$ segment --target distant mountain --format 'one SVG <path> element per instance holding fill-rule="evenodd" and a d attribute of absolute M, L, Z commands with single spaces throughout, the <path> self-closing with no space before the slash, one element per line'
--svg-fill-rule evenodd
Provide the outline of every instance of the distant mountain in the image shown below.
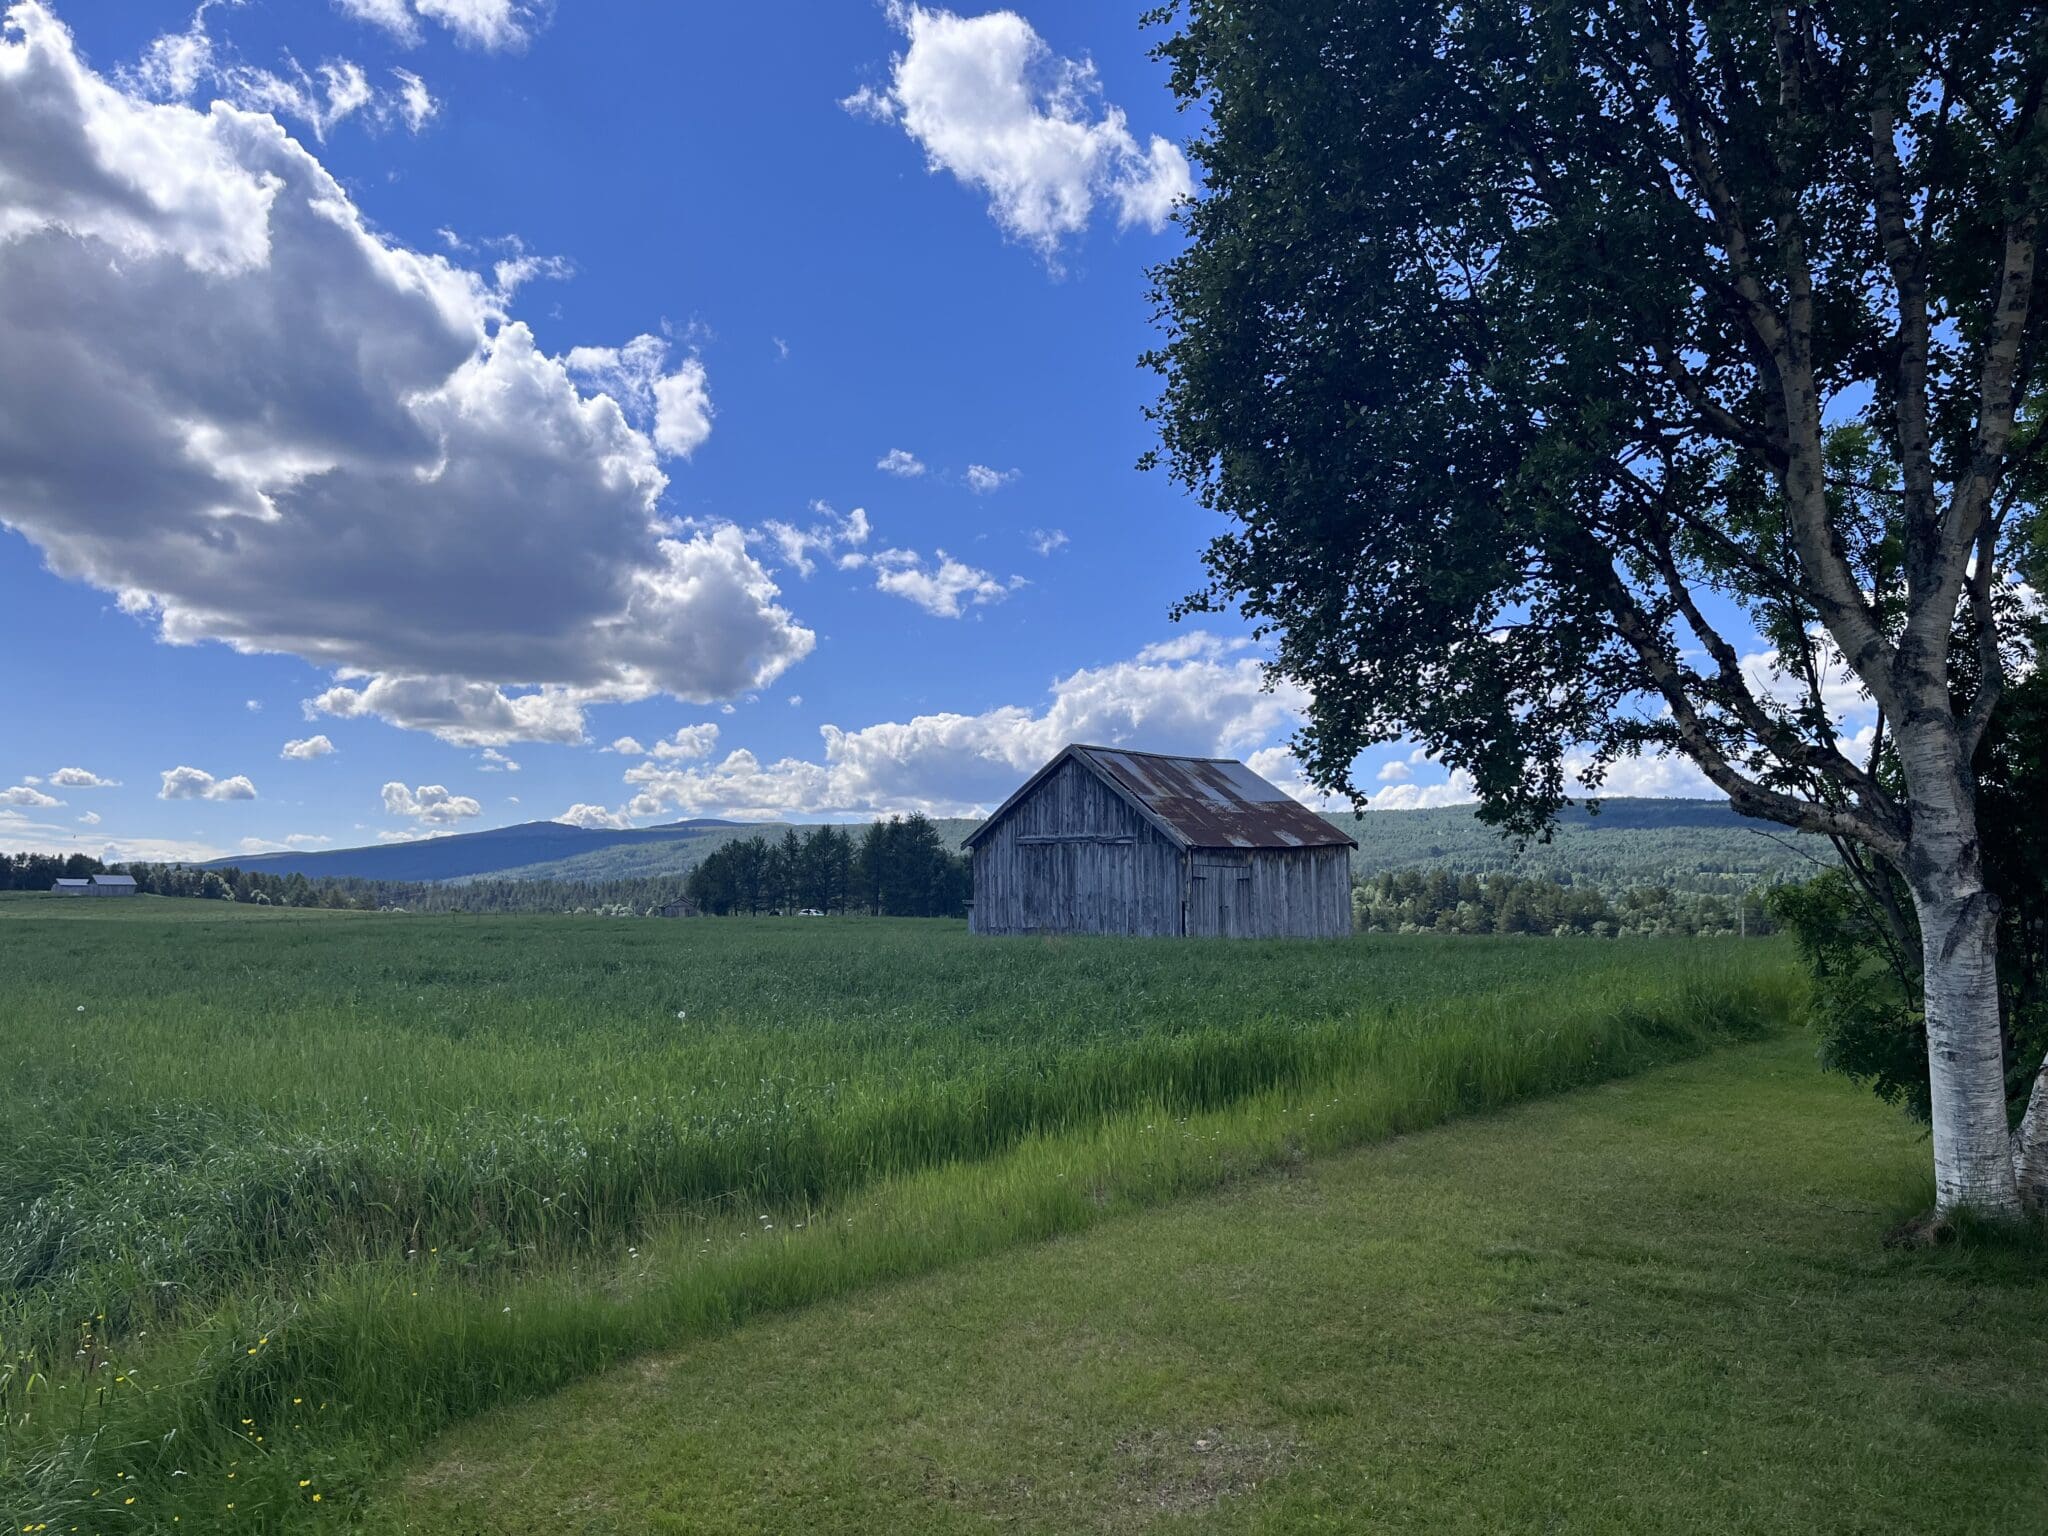
<path fill-rule="evenodd" d="M 724 823 L 686 842 L 614 844 L 494 872 L 493 878 L 523 880 L 605 881 L 686 874 L 724 844 L 758 835 L 776 841 L 792 830 L 803 837 L 819 823 Z M 968 834 L 981 823 L 978 818 L 931 818 L 945 845 L 957 851 Z"/>
<path fill-rule="evenodd" d="M 622 846 L 672 852 L 696 838 L 742 825 L 717 819 L 696 819 L 639 829 L 582 828 L 551 821 L 536 821 L 488 830 L 348 849 L 249 855 L 216 860 L 206 867 L 234 867 L 284 876 L 298 873 L 310 878 L 355 878 L 401 881 L 439 881 L 495 874 L 514 867 L 567 858 Z"/>
<path fill-rule="evenodd" d="M 1478 821 L 1471 806 L 1332 814 L 1327 819 L 1359 841 L 1352 868 L 1363 878 L 1385 870 L 1444 869 L 1459 874 L 1504 871 L 1530 877 L 1583 881 L 1610 890 L 1658 883 L 1680 891 L 1729 892 L 1780 879 L 1803 878 L 1835 857 L 1824 840 L 1739 816 L 1724 800 L 1614 799 L 1596 817 L 1578 806 L 1565 811 L 1551 841 L 1519 845 Z M 480 879 L 605 881 L 685 875 L 708 855 L 733 840 L 759 835 L 777 840 L 793 827 L 801 834 L 816 824 L 754 823 L 697 819 L 641 829 L 577 828 L 549 821 L 357 849 L 247 856 L 214 862 L 284 875 L 451 882 Z M 936 819 L 941 836 L 956 849 L 979 822 L 969 817 Z"/>

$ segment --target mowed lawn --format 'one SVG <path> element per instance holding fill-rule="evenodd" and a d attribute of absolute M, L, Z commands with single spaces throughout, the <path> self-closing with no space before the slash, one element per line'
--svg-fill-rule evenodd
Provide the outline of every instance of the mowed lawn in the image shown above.
<path fill-rule="evenodd" d="M 1652 1073 L 1302 1164 L 1042 1244 L 741 1328 L 455 1430 L 385 1488 L 362 1525 L 424 1536 L 758 1532 L 2009 1532 L 2048 1530 L 2048 1262 L 2023 1250 L 1886 1251 L 1880 1234 L 1922 1195 L 1925 1141 L 1869 1095 L 1815 1070 L 1810 1037 L 1791 1032 Z"/>

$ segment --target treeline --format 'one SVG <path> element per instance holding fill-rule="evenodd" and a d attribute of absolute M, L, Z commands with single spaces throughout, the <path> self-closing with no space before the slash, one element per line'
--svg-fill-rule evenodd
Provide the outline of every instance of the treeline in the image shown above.
<path fill-rule="evenodd" d="M 624 916 L 682 913 L 687 905 L 682 877 L 655 877 L 597 882 L 490 880 L 450 883 L 384 881 L 350 877 L 311 879 L 300 873 L 280 875 L 231 867 L 212 869 L 130 863 L 124 867 L 146 894 L 233 900 L 247 904 L 340 910 L 394 910 L 442 913 L 600 913 Z"/>
<path fill-rule="evenodd" d="M 1385 872 L 1353 887 L 1354 925 L 1359 931 L 1413 933 L 1584 935 L 1590 936 L 1768 934 L 1777 928 L 1760 889 L 1728 896 L 1675 890 L 1665 885 L 1635 886 L 1611 897 L 1596 884 L 1569 879 L 1532 879 L 1503 874 L 1478 876 L 1439 870 Z"/>
<path fill-rule="evenodd" d="M 921 814 L 868 824 L 857 838 L 847 829 L 826 825 L 801 835 L 791 828 L 775 841 L 759 836 L 728 843 L 705 858 L 688 876 L 686 895 L 700 910 L 717 915 L 808 910 L 894 916 L 963 916 L 972 890 L 969 860 L 950 851 L 936 826 Z"/>
<path fill-rule="evenodd" d="M 143 894 L 233 901 L 247 904 L 343 910 L 405 909 L 409 911 L 482 913 L 597 912 L 620 915 L 679 914 L 688 907 L 682 875 L 598 881 L 539 881 L 484 879 L 454 885 L 344 878 L 310 879 L 302 874 L 280 875 L 228 867 L 213 869 L 143 863 L 109 865 L 87 855 L 22 854 L 0 854 L 0 890 L 47 890 L 55 880 L 117 871 L 131 874 Z"/>
<path fill-rule="evenodd" d="M 812 910 L 896 916 L 964 916 L 971 891 L 971 868 L 927 818 L 915 815 L 853 832 L 830 825 L 771 841 L 759 836 L 727 844 L 686 876 L 679 874 L 588 881 L 491 879 L 436 883 L 281 875 L 232 867 L 209 868 L 138 862 L 110 865 L 88 855 L 0 854 L 0 890 L 48 890 L 55 880 L 118 871 L 132 875 L 141 894 L 332 910 L 402 910 L 426 913 L 598 913 L 617 916 L 686 915 Z"/>
<path fill-rule="evenodd" d="M 48 890 L 58 878 L 76 879 L 107 872 L 107 867 L 95 858 L 80 854 L 60 855 L 23 852 L 15 855 L 0 854 L 0 891 Z"/>

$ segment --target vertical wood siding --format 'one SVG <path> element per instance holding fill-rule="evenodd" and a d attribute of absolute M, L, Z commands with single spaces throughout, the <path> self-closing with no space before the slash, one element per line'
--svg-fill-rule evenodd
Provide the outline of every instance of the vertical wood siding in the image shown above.
<path fill-rule="evenodd" d="M 1350 932 L 1350 869 L 1348 848 L 1182 851 L 1090 770 L 1069 760 L 1012 809 L 974 849 L 972 929 L 987 934 L 1067 933 L 1252 937 L 1342 937 Z"/>
<path fill-rule="evenodd" d="M 973 930 L 984 934 L 1089 933 L 1156 935 L 1179 933 L 1181 916 L 1181 856 L 1177 847 L 1088 769 L 1071 760 L 1040 784 L 1034 793 L 1014 807 L 974 851 Z M 1095 839 L 1033 843 L 1036 838 Z"/>

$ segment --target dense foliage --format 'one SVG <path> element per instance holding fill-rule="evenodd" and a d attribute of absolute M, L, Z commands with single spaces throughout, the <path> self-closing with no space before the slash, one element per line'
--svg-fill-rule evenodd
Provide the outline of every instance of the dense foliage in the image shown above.
<path fill-rule="evenodd" d="M 1467 806 L 1340 815 L 1332 819 L 1360 842 L 1352 858 L 1353 873 L 1362 880 L 1389 871 L 1511 874 L 1523 879 L 1596 886 L 1613 899 L 1635 886 L 1661 886 L 1685 895 L 1715 895 L 1731 900 L 1756 887 L 1805 878 L 1837 861 L 1835 849 L 1824 839 L 1739 817 L 1723 801 L 1620 799 L 1606 802 L 1596 815 L 1579 806 L 1565 809 L 1545 840 L 1506 840 Z"/>
<path fill-rule="evenodd" d="M 75 879 L 106 872 L 108 868 L 97 859 L 81 854 L 66 855 L 24 852 L 16 855 L 0 854 L 0 890 L 19 891 L 47 891 L 58 878 Z"/>
<path fill-rule="evenodd" d="M 1194 606 L 1241 605 L 1276 643 L 1278 669 L 1314 694 L 1304 759 L 1317 782 L 1340 788 L 1362 748 L 1407 735 L 1470 774 L 1491 818 L 1540 826 L 1572 792 L 1572 776 L 1646 749 L 1688 752 L 1748 811 L 1904 844 L 1905 808 L 1843 753 L 1822 691 L 1846 656 L 1896 729 L 1925 729 L 1956 678 L 1966 711 L 2009 619 L 1991 592 L 2032 512 L 2030 455 L 2011 430 L 2043 319 L 2030 300 L 2048 121 L 2036 108 L 2048 66 L 2048 22 L 2025 0 L 1858 0 L 1823 7 L 1618 0 L 1182 0 L 1156 10 L 1175 93 L 1207 123 L 1191 144 L 1206 191 L 1184 211 L 1189 247 L 1158 270 L 1161 461 L 1233 526 L 1207 552 L 1212 581 Z M 1951 670 L 1947 654 L 1963 561 L 1981 541 Z M 1820 408 L 1832 398 L 1861 412 L 1855 431 L 1827 441 Z M 1757 627 L 1772 653 L 1745 666 L 1740 625 Z"/>
<path fill-rule="evenodd" d="M 972 891 L 969 861 L 951 850 L 935 824 L 923 815 L 867 824 L 857 840 L 847 829 L 826 825 L 801 833 L 790 827 L 775 842 L 760 836 L 729 842 L 710 854 L 689 874 L 688 897 L 701 910 L 717 915 L 807 910 L 824 913 L 855 911 L 881 916 L 954 917 L 963 916 Z"/>
<path fill-rule="evenodd" d="M 1359 884 L 1353 892 L 1354 923 L 1362 931 L 1467 934 L 1589 935 L 1599 937 L 1628 935 L 1763 936 L 1775 931 L 1761 889 L 1730 896 L 1676 892 L 1663 885 L 1630 886 L 1612 898 L 1594 881 L 1526 879 L 1504 874 L 1458 876 L 1440 871 L 1383 873 Z"/>

